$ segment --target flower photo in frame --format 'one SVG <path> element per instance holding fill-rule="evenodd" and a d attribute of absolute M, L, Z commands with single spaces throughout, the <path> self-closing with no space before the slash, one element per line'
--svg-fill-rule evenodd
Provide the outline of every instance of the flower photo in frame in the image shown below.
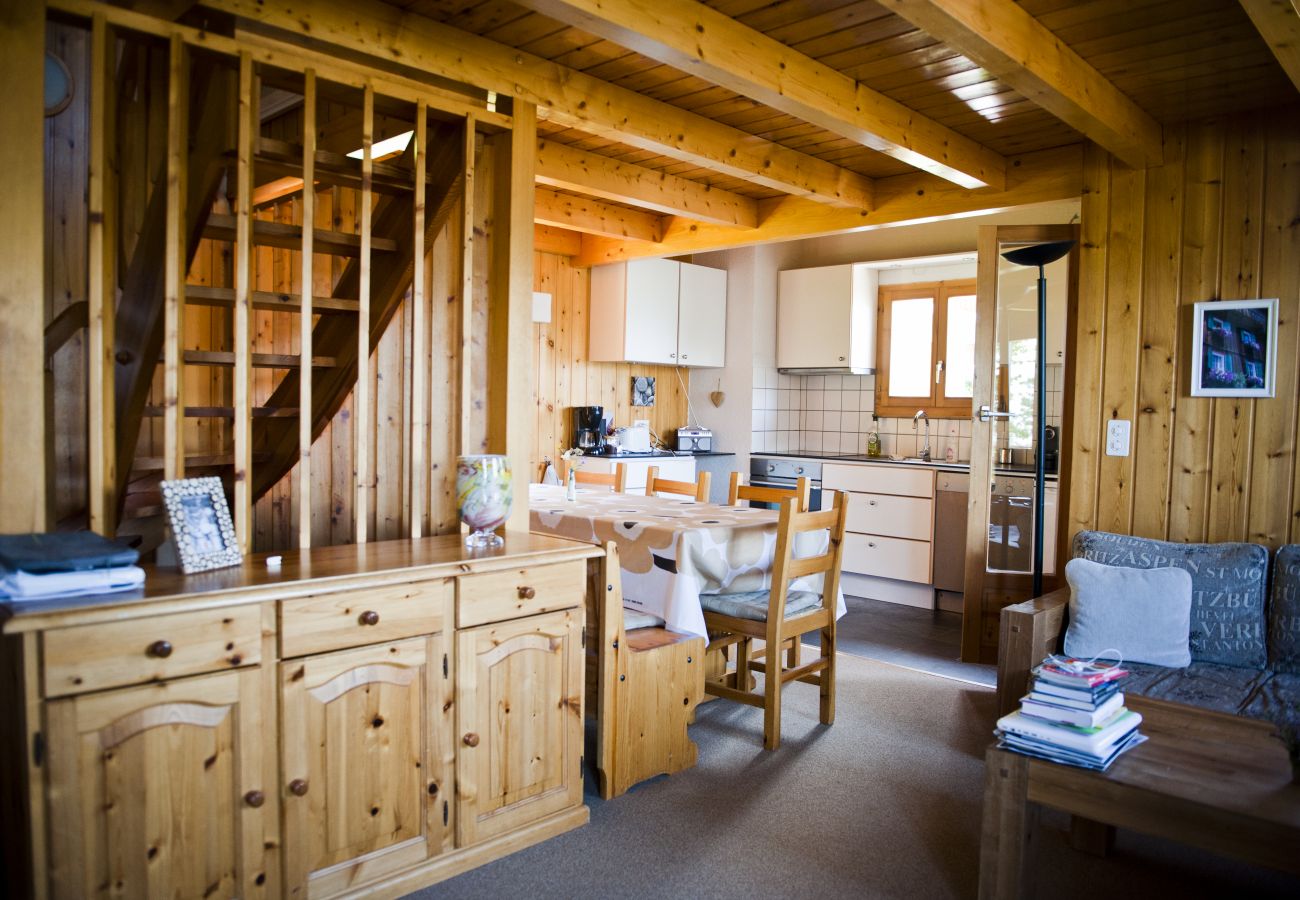
<path fill-rule="evenodd" d="M 187 574 L 240 564 L 242 558 L 221 479 L 215 476 L 161 482 L 162 495 L 182 572 Z"/>
<path fill-rule="evenodd" d="M 1194 304 L 1192 330 L 1191 377 L 1190 396 L 1271 398 L 1275 396 L 1278 328 L 1278 299 L 1273 299 L 1198 302 Z"/>

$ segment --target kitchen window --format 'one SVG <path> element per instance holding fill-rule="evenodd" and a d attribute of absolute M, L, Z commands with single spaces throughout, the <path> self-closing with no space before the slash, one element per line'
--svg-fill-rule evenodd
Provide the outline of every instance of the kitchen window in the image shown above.
<path fill-rule="evenodd" d="M 881 285 L 878 292 L 879 318 L 875 411 L 877 415 L 908 417 L 923 408 L 931 418 L 966 418 L 971 415 L 973 391 L 976 295 L 974 279 L 904 285 Z"/>

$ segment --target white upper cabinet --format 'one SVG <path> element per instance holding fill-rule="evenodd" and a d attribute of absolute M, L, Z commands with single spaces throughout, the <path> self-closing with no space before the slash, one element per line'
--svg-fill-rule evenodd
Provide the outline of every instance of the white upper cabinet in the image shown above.
<path fill-rule="evenodd" d="M 859 263 L 835 266 L 783 271 L 779 273 L 778 292 L 777 363 L 779 369 L 828 370 L 870 373 L 875 367 L 877 272 Z"/>
<path fill-rule="evenodd" d="M 690 366 L 723 366 L 725 353 L 726 271 L 661 259 L 647 259 L 592 267 L 589 346 L 591 361 L 620 361 Z"/>

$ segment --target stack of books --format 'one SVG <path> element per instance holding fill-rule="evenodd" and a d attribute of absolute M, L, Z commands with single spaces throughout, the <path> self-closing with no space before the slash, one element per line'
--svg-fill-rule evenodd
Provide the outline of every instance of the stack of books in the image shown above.
<path fill-rule="evenodd" d="M 1052 761 L 1103 771 L 1120 755 L 1146 739 L 1137 731 L 1142 715 L 1126 708 L 1121 685 L 1127 671 L 1110 662 L 1051 657 L 1034 670 L 1030 693 L 1021 700 L 1021 709 L 999 719 L 996 731 L 1000 747 Z"/>

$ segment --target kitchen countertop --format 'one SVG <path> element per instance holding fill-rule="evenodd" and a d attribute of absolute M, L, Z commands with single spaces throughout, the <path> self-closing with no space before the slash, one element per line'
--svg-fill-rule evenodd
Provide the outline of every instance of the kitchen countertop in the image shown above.
<path fill-rule="evenodd" d="M 611 454 L 592 454 L 587 458 L 602 459 L 628 459 L 651 458 L 688 457 L 708 457 L 735 456 L 733 452 L 711 451 L 684 451 L 657 450 L 646 452 L 635 452 Z"/>
<path fill-rule="evenodd" d="M 912 462 L 886 457 L 872 457 L 862 454 L 830 453 L 813 451 L 803 452 L 795 451 L 787 452 L 759 451 L 751 454 L 751 458 L 772 458 L 807 459 L 833 463 L 862 463 L 892 465 L 914 468 L 926 468 L 942 471 L 965 473 L 970 471 L 970 462 L 951 462 L 941 459 L 928 462 Z M 1015 464 L 996 467 L 995 476 L 1033 476 L 1035 466 L 1024 464 Z M 1054 471 L 1046 474 L 1047 481 L 1057 481 L 1058 475 Z"/>

